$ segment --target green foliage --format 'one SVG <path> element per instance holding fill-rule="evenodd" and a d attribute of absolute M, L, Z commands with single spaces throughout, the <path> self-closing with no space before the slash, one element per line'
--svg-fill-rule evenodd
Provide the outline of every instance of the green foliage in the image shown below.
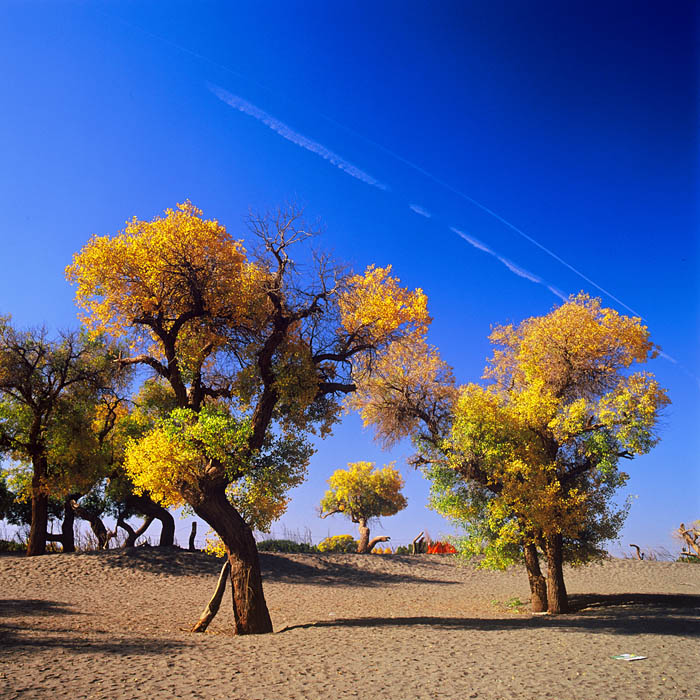
<path fill-rule="evenodd" d="M 319 551 L 317 547 L 304 542 L 298 542 L 286 539 L 269 539 L 257 542 L 257 547 L 258 551 L 263 552 L 294 553 L 313 553 Z"/>
<path fill-rule="evenodd" d="M 8 540 L 0 539 L 0 552 L 5 553 L 22 553 L 26 552 L 26 545 L 12 540 Z"/>
<path fill-rule="evenodd" d="M 496 347 L 484 375 L 492 384 L 462 386 L 454 408 L 451 434 L 429 444 L 423 457 L 430 465 L 423 471 L 432 481 L 431 506 L 466 530 L 459 546 L 462 557 L 480 557 L 480 565 L 502 569 L 520 558 L 522 545 L 538 544 L 561 537 L 566 561 L 576 564 L 605 556 L 602 544 L 618 535 L 630 505 L 619 506 L 614 499 L 615 492 L 629 477 L 620 467 L 621 460 L 648 452 L 659 440 L 656 427 L 661 412 L 669 402 L 665 392 L 648 372 L 630 372 L 633 362 L 643 362 L 656 354 L 647 329 L 638 320 L 622 316 L 581 294 L 545 316 L 525 320 L 518 326 L 496 327 L 489 338 Z"/>
<path fill-rule="evenodd" d="M 358 543 L 351 535 L 337 535 L 323 539 L 318 545 L 318 552 L 343 553 L 353 553 L 357 551 Z"/>
<path fill-rule="evenodd" d="M 411 554 L 410 548 L 406 546 L 401 545 L 396 548 L 396 549 L 394 553 L 397 554 L 402 555 L 406 555 Z"/>

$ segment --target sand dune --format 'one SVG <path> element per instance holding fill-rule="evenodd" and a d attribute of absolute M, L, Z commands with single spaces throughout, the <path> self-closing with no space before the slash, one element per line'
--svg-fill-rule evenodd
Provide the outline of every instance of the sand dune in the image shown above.
<path fill-rule="evenodd" d="M 700 566 L 678 563 L 617 560 L 565 572 L 575 612 L 565 616 L 534 616 L 527 613 L 528 589 L 525 571 L 482 572 L 440 556 L 262 555 L 266 595 L 276 634 L 235 638 L 230 634 L 231 612 L 225 605 L 205 636 L 187 632 L 212 593 L 221 562 L 198 553 L 143 549 L 48 556 L 30 559 L 11 555 L 0 556 L 0 698 L 236 698 L 241 700 L 315 698 L 443 698 L 592 700 L 700 698 Z M 644 661 L 624 662 L 610 657 L 625 652 L 648 656 Z"/>

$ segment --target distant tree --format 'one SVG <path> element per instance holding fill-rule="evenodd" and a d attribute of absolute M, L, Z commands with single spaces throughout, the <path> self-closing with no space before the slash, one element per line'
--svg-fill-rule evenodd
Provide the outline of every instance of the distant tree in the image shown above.
<path fill-rule="evenodd" d="M 328 480 L 330 487 L 321 502 L 321 518 L 338 513 L 345 515 L 354 523 L 358 524 L 360 535 L 357 553 L 370 553 L 376 544 L 388 540 L 387 536 L 380 536 L 370 540 L 370 532 L 369 523 L 371 519 L 395 514 L 406 507 L 406 500 L 400 492 L 404 482 L 399 472 L 391 465 L 376 470 L 373 462 L 357 462 L 348 464 L 348 470 L 337 469 Z"/>
<path fill-rule="evenodd" d="M 427 358 L 422 367 L 378 367 L 373 380 L 376 387 L 353 398 L 368 423 L 374 423 L 387 443 L 413 431 L 419 451 L 417 459 L 433 482 L 433 504 L 439 512 L 468 526 L 468 550 L 487 554 L 486 564 L 504 565 L 522 555 L 529 575 L 534 608 L 560 614 L 568 609 L 562 566 L 564 559 L 583 562 L 601 553 L 600 542 L 615 537 L 624 520 L 625 510 L 615 508 L 611 497 L 628 476 L 619 469 L 620 460 L 647 453 L 658 441 L 655 428 L 660 412 L 670 401 L 649 372 L 628 373 L 629 366 L 655 356 L 655 349 L 640 319 L 628 318 L 601 306 L 600 301 L 580 294 L 545 316 L 527 319 L 517 326 L 495 327 L 490 339 L 497 347 L 484 376 L 493 382 L 486 388 L 472 383 L 456 391 L 448 368 L 431 348 L 415 349 Z M 547 580 L 541 575 L 538 552 L 544 552 L 548 565 Z"/>
<path fill-rule="evenodd" d="M 83 431 L 85 414 L 81 414 L 82 406 L 98 404 L 100 398 L 114 394 L 121 381 L 115 362 L 116 349 L 99 338 L 91 339 L 86 335 L 73 332 L 61 333 L 57 340 L 50 340 L 45 329 L 22 331 L 15 330 L 7 317 L 0 320 L 0 449 L 17 461 L 31 465 L 31 478 L 27 487 L 27 496 L 31 503 L 31 525 L 27 552 L 29 556 L 44 554 L 46 546 L 49 498 L 55 485 L 81 478 L 80 469 L 69 457 L 74 450 L 84 450 L 84 445 L 76 447 L 83 438 L 90 439 L 88 431 Z"/>
<path fill-rule="evenodd" d="M 293 466 L 287 458 L 264 465 L 255 458 L 274 434 L 303 454 L 303 434 L 315 430 L 326 435 L 342 410 L 338 398 L 351 392 L 372 373 L 377 358 L 397 340 L 424 331 L 429 321 L 424 293 L 402 289 L 388 268 L 369 268 L 364 275 L 347 274 L 321 256 L 314 256 L 310 268 L 297 267 L 289 256 L 290 247 L 310 236 L 295 210 L 280 210 L 275 217 L 255 217 L 249 223 L 262 248 L 250 258 L 219 222 L 202 219 L 202 212 L 187 202 L 148 223 L 134 219 L 115 237 L 94 237 L 76 256 L 66 275 L 77 285 L 76 298 L 93 328 L 127 340 L 134 354 L 120 359 L 123 364 L 145 364 L 170 385 L 178 408 L 129 448 L 127 470 L 135 485 L 172 504 L 180 497 L 217 532 L 227 550 L 232 585 L 235 633 L 270 633 L 272 626 L 262 589 L 259 562 L 251 527 L 226 492 L 251 479 L 244 489 L 246 502 L 279 504 L 279 496 L 307 468 L 305 459 Z M 267 467 L 269 479 L 258 478 Z"/>

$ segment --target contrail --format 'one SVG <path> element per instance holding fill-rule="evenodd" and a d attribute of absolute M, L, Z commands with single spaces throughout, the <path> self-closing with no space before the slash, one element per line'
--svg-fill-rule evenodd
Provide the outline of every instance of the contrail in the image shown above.
<path fill-rule="evenodd" d="M 482 251 L 495 256 L 496 254 L 487 246 L 480 241 L 468 235 L 462 231 L 454 227 L 450 227 L 451 232 L 452 231 L 461 237 L 474 247 Z"/>
<path fill-rule="evenodd" d="M 369 185 L 376 187 L 381 190 L 388 190 L 387 186 L 346 160 L 323 145 L 295 131 L 281 121 L 249 102 L 215 85 L 210 84 L 208 89 L 221 100 L 230 106 L 254 118 L 287 140 L 317 155 L 351 176 Z"/>
<path fill-rule="evenodd" d="M 611 293 L 595 282 L 545 246 L 493 210 L 439 178 L 423 168 L 381 144 L 361 134 L 326 115 L 319 113 L 321 117 L 361 139 L 377 148 L 456 195 L 474 205 L 500 222 L 534 245 L 598 290 L 638 317 L 643 318 L 640 314 Z"/>
<path fill-rule="evenodd" d="M 456 195 L 479 208 L 524 238 L 570 270 L 579 277 L 635 315 L 643 318 L 640 314 L 543 245 L 512 223 L 478 201 L 467 195 L 448 183 L 440 179 L 428 171 L 376 141 L 339 122 L 323 112 L 317 111 L 320 117 L 382 151 Z M 189 49 L 120 18 L 95 10 L 99 14 L 112 20 L 116 20 L 146 35 L 158 40 L 194 57 L 262 88 L 271 94 L 278 94 L 267 86 L 251 79 L 245 75 L 213 60 L 208 57 Z M 357 178 L 382 189 L 389 189 L 384 185 L 358 169 L 364 177 Z M 321 144 L 317 144 L 322 150 L 327 151 Z"/>
<path fill-rule="evenodd" d="M 564 301 L 568 301 L 568 297 L 559 290 L 552 286 L 544 282 L 541 278 L 521 267 L 512 261 L 500 255 L 477 239 L 470 236 L 456 227 L 450 226 L 450 230 L 458 235 L 473 247 L 494 257 L 513 273 L 518 276 L 534 283 L 546 286 L 549 291 Z"/>
<path fill-rule="evenodd" d="M 432 214 L 422 207 L 418 205 L 414 204 L 409 204 L 409 208 L 417 214 L 426 218 L 431 218 Z"/>
<path fill-rule="evenodd" d="M 640 314 L 543 245 L 512 223 L 494 211 L 423 168 L 393 151 L 382 144 L 362 134 L 322 112 L 316 111 L 320 117 L 382 151 L 461 198 L 479 208 L 530 242 L 585 281 L 635 315 L 643 318 Z M 182 52 L 216 67 L 260 87 L 272 95 L 279 94 L 265 85 L 251 79 L 247 76 L 210 58 L 120 18 L 95 10 L 99 14 L 112 20 L 116 20 L 144 34 L 171 46 Z M 357 178 L 382 189 L 389 189 L 370 176 L 357 169 L 364 177 Z M 325 146 L 317 145 L 326 151 Z"/>
<path fill-rule="evenodd" d="M 496 256 L 498 260 L 516 275 L 538 284 L 542 284 L 542 279 L 522 268 L 506 258 L 500 256 Z"/>

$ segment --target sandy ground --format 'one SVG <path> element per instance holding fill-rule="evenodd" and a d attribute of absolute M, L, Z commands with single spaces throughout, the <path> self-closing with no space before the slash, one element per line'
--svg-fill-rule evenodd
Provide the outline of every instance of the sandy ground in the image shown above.
<path fill-rule="evenodd" d="M 272 635 L 232 637 L 229 597 L 207 635 L 187 633 L 212 593 L 221 562 L 197 553 L 141 548 L 137 550 L 48 556 L 30 559 L 12 555 L 0 555 L 0 698 L 219 698 L 236 699 L 441 698 L 595 700 L 700 698 L 700 565 L 622 560 L 566 571 L 567 586 L 576 612 L 565 616 L 533 616 L 526 610 L 529 596 L 525 571 L 489 572 L 455 564 L 451 558 L 438 556 L 262 555 L 266 595 L 276 632 Z M 645 660 L 626 662 L 610 658 L 623 652 L 648 656 Z"/>

